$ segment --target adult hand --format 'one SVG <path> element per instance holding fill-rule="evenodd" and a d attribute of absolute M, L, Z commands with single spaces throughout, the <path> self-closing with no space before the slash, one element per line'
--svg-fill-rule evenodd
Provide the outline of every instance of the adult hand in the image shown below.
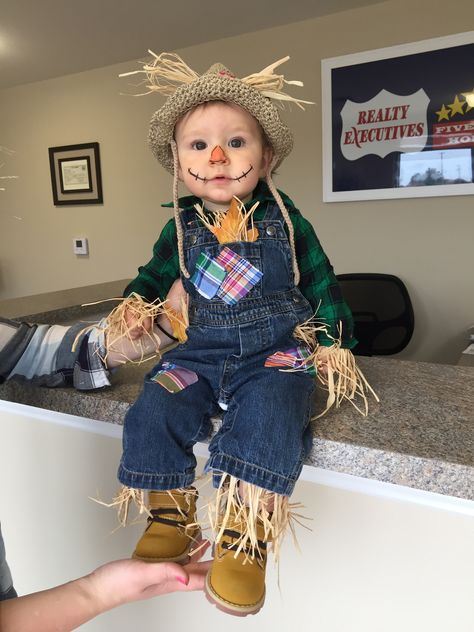
<path fill-rule="evenodd" d="M 97 616 L 119 605 L 176 591 L 202 590 L 207 572 L 211 563 L 198 561 L 210 544 L 206 543 L 196 556 L 194 561 L 185 566 L 172 563 L 149 563 L 129 559 L 108 563 L 86 576 L 47 590 L 0 602 L 0 617 L 2 628 L 11 632 L 38 632 L 38 630 L 55 630 L 55 632 L 69 632 Z"/>
<path fill-rule="evenodd" d="M 125 603 L 146 599 L 167 593 L 203 590 L 206 575 L 212 561 L 203 562 L 199 561 L 210 544 L 207 541 L 193 557 L 191 562 L 184 566 L 174 563 L 149 563 L 132 559 L 121 560 L 108 563 L 98 568 L 85 578 L 90 584 L 90 589 L 101 602 L 104 609 L 110 609 Z"/>

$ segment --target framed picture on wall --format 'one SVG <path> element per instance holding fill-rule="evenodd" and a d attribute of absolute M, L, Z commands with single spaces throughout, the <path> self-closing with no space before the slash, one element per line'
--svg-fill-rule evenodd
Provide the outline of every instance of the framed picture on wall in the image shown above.
<path fill-rule="evenodd" d="M 322 60 L 323 148 L 323 199 L 328 202 L 341 201 L 474 194 L 474 79 L 470 62 L 474 57 L 474 31 L 414 43 Z"/>
<path fill-rule="evenodd" d="M 87 143 L 48 148 L 49 154 L 52 188 L 54 205 L 103 204 L 103 199 L 100 162 L 99 142 Z"/>

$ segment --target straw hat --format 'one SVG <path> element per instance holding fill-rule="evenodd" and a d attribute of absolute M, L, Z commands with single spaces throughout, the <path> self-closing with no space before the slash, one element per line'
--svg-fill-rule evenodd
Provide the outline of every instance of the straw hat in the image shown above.
<path fill-rule="evenodd" d="M 171 148 L 175 125 L 182 116 L 196 106 L 209 101 L 221 101 L 234 103 L 245 109 L 259 122 L 273 150 L 275 157 L 274 168 L 278 166 L 291 151 L 293 144 L 292 133 L 280 117 L 275 101 L 294 103 L 302 108 L 305 102 L 285 94 L 282 90 L 284 84 L 303 85 L 298 81 L 286 81 L 283 75 L 276 75 L 273 70 L 290 58 L 284 58 L 267 67 L 258 73 L 239 79 L 223 65 L 219 63 L 214 64 L 201 76 L 190 69 L 178 55 L 170 53 L 155 54 L 150 51 L 154 58 L 153 63 L 144 65 L 143 70 L 134 72 L 146 74 L 148 91 L 152 93 L 156 91 L 168 97 L 165 103 L 152 117 L 148 137 L 149 144 L 156 158 L 167 170 L 173 173 L 173 158 Z M 135 73 L 125 73 L 124 77 Z"/>

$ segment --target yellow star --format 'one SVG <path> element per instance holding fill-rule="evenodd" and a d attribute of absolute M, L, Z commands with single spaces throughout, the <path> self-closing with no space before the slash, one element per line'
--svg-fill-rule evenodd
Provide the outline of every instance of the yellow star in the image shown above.
<path fill-rule="evenodd" d="M 436 113 L 438 116 L 438 122 L 445 119 L 445 120 L 449 120 L 449 116 L 450 110 L 443 104 L 441 109 L 440 111 L 436 111 Z"/>
<path fill-rule="evenodd" d="M 463 93 L 461 94 L 465 97 L 466 101 L 466 112 L 473 108 L 474 106 L 474 87 L 471 92 Z"/>
<path fill-rule="evenodd" d="M 451 116 L 458 113 L 460 114 L 464 114 L 463 107 L 465 102 L 459 100 L 458 95 L 456 95 L 453 103 L 447 105 L 451 108 Z"/>

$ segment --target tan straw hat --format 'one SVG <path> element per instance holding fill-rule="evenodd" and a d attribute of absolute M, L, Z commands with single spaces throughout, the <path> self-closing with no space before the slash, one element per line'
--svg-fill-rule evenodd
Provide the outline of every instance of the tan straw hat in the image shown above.
<path fill-rule="evenodd" d="M 214 64 L 201 76 L 189 68 L 178 55 L 171 53 L 156 55 L 150 51 L 154 58 L 152 63 L 144 65 L 142 70 L 134 72 L 146 74 L 148 93 L 156 91 L 169 97 L 165 103 L 152 117 L 148 136 L 149 144 L 156 158 L 167 170 L 173 173 L 173 158 L 170 144 L 173 139 L 175 125 L 182 116 L 196 106 L 209 101 L 224 101 L 234 103 L 245 109 L 258 121 L 273 149 L 275 158 L 274 168 L 278 166 L 291 151 L 293 144 L 292 133 L 281 119 L 274 101 L 294 103 L 300 107 L 309 102 L 299 100 L 282 92 L 283 84 L 302 85 L 300 81 L 286 81 L 282 75 L 275 75 L 274 69 L 290 58 L 284 58 L 267 67 L 258 73 L 239 79 L 220 63 Z M 135 73 L 126 73 L 120 76 L 130 75 Z"/>

